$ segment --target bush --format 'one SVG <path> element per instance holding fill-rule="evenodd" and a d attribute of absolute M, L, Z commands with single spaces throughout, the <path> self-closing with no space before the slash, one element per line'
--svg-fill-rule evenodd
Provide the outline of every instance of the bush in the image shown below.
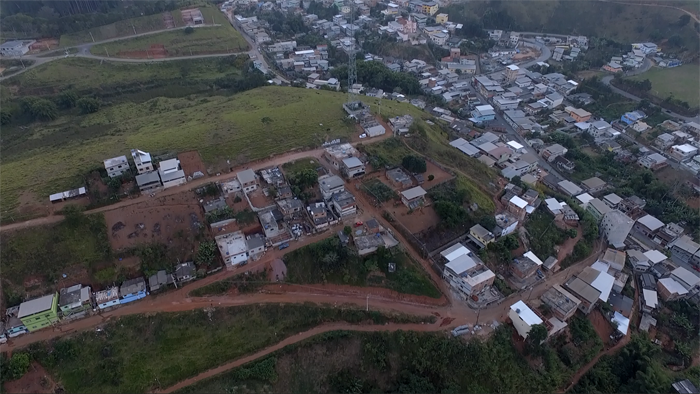
<path fill-rule="evenodd" d="M 8 375 L 11 380 L 16 380 L 20 378 L 28 371 L 30 364 L 30 356 L 26 353 L 14 353 L 11 358 L 9 362 L 8 369 Z"/>
<path fill-rule="evenodd" d="M 188 27 L 184 29 L 184 33 L 187 35 L 194 33 L 194 28 L 192 27 Z"/>
<path fill-rule="evenodd" d="M 432 174 L 428 176 L 428 181 L 433 181 L 435 177 L 434 178 L 434 174 L 433 176 Z"/>
<path fill-rule="evenodd" d="M 410 155 L 404 157 L 402 161 L 402 166 L 407 170 L 413 173 L 423 173 L 427 171 L 427 167 L 425 159 L 416 156 Z"/>
<path fill-rule="evenodd" d="M 101 104 L 99 100 L 93 98 L 89 98 L 85 97 L 78 100 L 76 104 L 80 109 L 82 114 L 88 114 L 97 112 L 99 109 Z"/>

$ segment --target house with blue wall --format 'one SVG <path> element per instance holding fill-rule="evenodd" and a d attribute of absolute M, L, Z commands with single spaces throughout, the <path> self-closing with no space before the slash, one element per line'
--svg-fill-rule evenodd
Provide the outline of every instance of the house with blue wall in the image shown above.
<path fill-rule="evenodd" d="M 109 288 L 105 290 L 94 293 L 95 302 L 100 310 L 120 305 L 119 294 L 119 288 L 115 287 Z"/>
<path fill-rule="evenodd" d="M 141 277 L 125 281 L 120 288 L 119 295 L 120 295 L 119 304 L 125 304 L 146 297 L 147 293 L 146 284 L 145 279 Z"/>
<path fill-rule="evenodd" d="M 646 114 L 644 112 L 637 110 L 638 111 L 634 111 L 623 114 L 620 120 L 628 125 L 631 125 L 638 121 L 643 119 L 646 118 Z"/>
<path fill-rule="evenodd" d="M 495 119 L 495 113 L 494 108 L 490 105 L 482 105 L 480 106 L 476 106 L 472 112 L 472 116 L 469 120 L 475 123 L 481 123 L 486 121 L 490 121 Z"/>
<path fill-rule="evenodd" d="M 13 338 L 23 334 L 30 332 L 25 325 L 18 317 L 19 310 L 19 306 L 15 306 L 7 309 L 6 312 L 6 322 L 4 326 L 4 331 L 9 338 Z"/>

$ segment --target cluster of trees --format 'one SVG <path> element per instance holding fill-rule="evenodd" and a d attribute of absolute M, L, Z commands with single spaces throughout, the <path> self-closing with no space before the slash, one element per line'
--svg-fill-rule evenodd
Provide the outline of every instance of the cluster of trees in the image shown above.
<path fill-rule="evenodd" d="M 225 220 L 233 218 L 235 216 L 233 210 L 227 206 L 220 209 L 210 212 L 206 214 L 206 219 L 209 224 L 214 223 Z"/>
<path fill-rule="evenodd" d="M 332 20 L 334 16 L 339 14 L 338 8 L 334 3 L 330 7 L 326 7 L 323 3 L 324 2 L 312 0 L 306 10 L 307 14 L 314 14 L 318 16 L 318 19 Z"/>
<path fill-rule="evenodd" d="M 305 25 L 301 16 L 299 15 L 291 15 L 285 14 L 278 10 L 260 12 L 257 17 L 268 22 L 272 30 L 279 33 L 283 36 L 288 37 L 303 33 L 309 33 L 309 27 Z"/>
<path fill-rule="evenodd" d="M 318 171 L 308 168 L 299 171 L 293 174 L 289 177 L 289 181 L 293 194 L 306 201 L 314 196 L 315 192 L 311 189 L 318 184 Z"/>
<path fill-rule="evenodd" d="M 216 243 L 213 241 L 205 241 L 200 244 L 194 261 L 197 266 L 202 266 L 207 267 L 211 265 L 214 261 L 218 253 L 218 249 Z"/>
<path fill-rule="evenodd" d="M 50 121 L 56 119 L 60 114 L 60 110 L 69 110 L 74 108 L 78 108 L 82 114 L 87 114 L 97 112 L 101 105 L 101 101 L 95 98 L 87 96 L 81 97 L 73 90 L 68 90 L 52 98 L 31 97 L 26 97 L 21 99 L 19 106 L 0 109 L 0 121 L 2 125 L 6 125 L 23 118 L 30 121 Z"/>
<path fill-rule="evenodd" d="M 29 354 L 22 352 L 13 352 L 12 356 L 8 361 L 6 353 L 2 353 L 0 356 L 0 385 L 5 382 L 19 379 L 27 372 L 30 366 L 30 358 Z"/>
<path fill-rule="evenodd" d="M 424 158 L 412 155 L 407 155 L 402 160 L 402 165 L 404 168 L 412 173 L 423 173 L 427 171 L 427 167 L 426 162 Z"/>
<path fill-rule="evenodd" d="M 387 68 L 383 63 L 375 61 L 357 62 L 357 74 L 358 82 L 369 85 L 373 87 L 381 89 L 387 92 L 399 92 L 410 95 L 418 94 L 421 92 L 420 85 L 417 78 L 406 73 L 392 71 Z M 347 81 L 347 66 L 343 65 L 336 68 L 332 71 L 332 75 L 342 81 Z"/>
<path fill-rule="evenodd" d="M 3 17 L 0 23 L 3 33 L 9 33 L 14 36 L 49 37 L 58 37 L 64 34 L 73 33 L 116 22 L 129 18 L 160 13 L 177 9 L 178 4 L 174 1 L 163 1 L 131 2 L 127 4 L 121 1 L 107 0 L 32 1 L 9 0 L 0 2 L 0 11 Z"/>
<path fill-rule="evenodd" d="M 244 68 L 243 73 L 242 74 L 232 73 L 222 77 L 218 78 L 214 81 L 214 85 L 222 89 L 227 89 L 234 93 L 246 91 L 267 85 L 268 78 L 263 73 L 256 69 Z"/>

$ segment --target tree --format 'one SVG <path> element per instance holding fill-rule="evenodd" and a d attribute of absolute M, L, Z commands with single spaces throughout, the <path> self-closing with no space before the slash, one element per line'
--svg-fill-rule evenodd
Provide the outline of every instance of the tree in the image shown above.
<path fill-rule="evenodd" d="M 542 324 L 537 324 L 532 326 L 528 334 L 527 340 L 528 344 L 532 351 L 538 354 L 542 347 L 542 342 L 547 338 L 548 334 L 546 327 Z"/>
<path fill-rule="evenodd" d="M 215 241 L 207 241 L 201 243 L 198 250 L 197 254 L 195 258 L 195 263 L 199 266 L 209 266 L 214 260 L 216 256 L 217 248 Z"/>
<path fill-rule="evenodd" d="M 691 18 L 689 14 L 684 14 L 680 16 L 678 21 L 677 23 L 679 27 L 682 27 L 688 24 L 689 23 Z"/>
<path fill-rule="evenodd" d="M 29 98 L 24 101 L 23 106 L 26 112 L 28 112 L 33 119 L 46 121 L 55 119 L 58 117 L 58 113 L 56 105 L 53 102 L 46 99 L 41 99 Z"/>
<path fill-rule="evenodd" d="M 94 113 L 98 111 L 100 107 L 100 101 L 94 98 L 85 97 L 77 100 L 77 105 L 81 110 L 82 114 L 87 114 Z"/>
<path fill-rule="evenodd" d="M 56 99 L 59 106 L 66 109 L 75 107 L 78 100 L 78 96 L 76 92 L 72 90 L 68 90 L 61 93 Z"/>
<path fill-rule="evenodd" d="M 427 167 L 425 159 L 412 155 L 408 155 L 403 158 L 402 162 L 402 166 L 407 170 L 413 173 L 423 173 L 427 171 Z"/>
<path fill-rule="evenodd" d="M 344 234 L 349 236 L 350 234 L 351 236 L 352 230 L 350 226 L 349 226 L 345 226 L 343 230 Z"/>
<path fill-rule="evenodd" d="M 20 378 L 28 371 L 30 364 L 30 356 L 26 353 L 14 353 L 11 358 L 9 362 L 8 368 L 8 372 L 11 380 L 16 380 Z"/>
<path fill-rule="evenodd" d="M 190 26 L 184 29 L 184 34 L 189 35 L 193 33 L 194 33 L 194 28 Z"/>
<path fill-rule="evenodd" d="M 428 181 L 433 181 L 435 179 L 434 175 L 430 174 L 428 177 Z"/>
<path fill-rule="evenodd" d="M 264 126 L 267 132 L 268 131 L 269 133 L 269 126 L 272 122 L 272 120 L 271 118 L 266 116 L 266 117 L 261 118 L 261 122 Z"/>

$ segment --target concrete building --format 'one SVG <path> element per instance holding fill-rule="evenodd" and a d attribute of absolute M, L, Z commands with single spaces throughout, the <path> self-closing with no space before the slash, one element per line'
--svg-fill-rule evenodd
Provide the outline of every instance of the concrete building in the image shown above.
<path fill-rule="evenodd" d="M 578 307 L 585 315 L 592 311 L 599 299 L 600 295 L 600 291 L 594 288 L 588 283 L 576 276 L 572 276 L 565 284 L 564 287 L 568 290 L 580 300 L 580 303 Z"/>
<path fill-rule="evenodd" d="M 563 321 L 565 321 L 572 317 L 581 303 L 581 301 L 559 285 L 560 284 L 555 284 L 542 295 L 541 299 L 543 303 L 549 307 L 555 317 Z"/>
<path fill-rule="evenodd" d="M 614 193 L 612 193 L 603 197 L 603 202 L 607 205 L 612 209 L 617 209 L 618 206 L 622 199 L 621 197 Z"/>
<path fill-rule="evenodd" d="M 253 191 L 257 189 L 257 177 L 252 169 L 247 169 L 237 173 L 237 178 L 244 192 L 248 193 Z"/>
<path fill-rule="evenodd" d="M 608 248 L 605 252 L 603 256 L 600 261 L 607 264 L 612 269 L 616 271 L 622 271 L 625 265 L 627 255 L 626 255 L 625 251 L 619 251 L 614 249 Z"/>
<path fill-rule="evenodd" d="M 648 271 L 651 267 L 653 265 L 645 254 L 638 250 L 630 249 L 627 253 L 630 263 L 632 266 L 634 271 L 640 273 Z"/>
<path fill-rule="evenodd" d="M 646 215 L 641 218 L 637 220 L 633 228 L 637 231 L 646 236 L 653 239 L 656 234 L 660 229 L 664 227 L 664 223 L 654 217 L 650 215 Z"/>
<path fill-rule="evenodd" d="M 163 188 L 175 187 L 186 183 L 187 182 L 184 171 L 180 168 L 180 161 L 177 159 L 171 159 L 159 162 L 159 173 L 161 180 L 163 184 Z"/>
<path fill-rule="evenodd" d="M 445 269 L 443 272 L 443 277 L 459 294 L 461 298 L 466 299 L 481 292 L 487 286 L 491 286 L 496 275 L 482 264 L 476 261 L 469 255 L 463 254 L 445 265 Z"/>
<path fill-rule="evenodd" d="M 356 157 L 350 157 L 342 160 L 341 168 L 341 172 L 349 179 L 359 177 L 365 174 L 365 167 L 361 160 Z"/>
<path fill-rule="evenodd" d="M 658 295 L 665 301 L 673 301 L 678 299 L 683 298 L 688 294 L 688 290 L 682 286 L 682 285 L 672 278 L 660 278 L 657 283 L 658 291 Z"/>
<path fill-rule="evenodd" d="M 671 271 L 671 276 L 674 280 L 682 285 L 689 293 L 694 294 L 700 291 L 700 278 L 693 273 L 682 267 L 679 267 Z"/>
<path fill-rule="evenodd" d="M 528 335 L 533 326 L 539 324 L 543 324 L 543 320 L 521 300 L 520 300 L 511 306 L 508 315 L 519 335 L 523 338 L 527 338 Z"/>
<path fill-rule="evenodd" d="M 326 147 L 322 157 L 329 163 L 337 170 L 340 171 L 342 168 L 342 161 L 347 158 L 356 156 L 358 153 L 356 149 L 349 143 L 339 144 Z"/>
<path fill-rule="evenodd" d="M 158 172 L 153 171 L 146 173 L 140 174 L 135 177 L 135 180 L 139 189 L 142 193 L 158 189 L 162 186 L 161 180 Z"/>
<path fill-rule="evenodd" d="M 50 294 L 21 303 L 19 307 L 19 311 L 17 316 L 25 326 L 30 333 L 50 326 L 58 321 L 58 304 L 59 298 L 57 293 Z"/>
<path fill-rule="evenodd" d="M 471 255 L 471 252 L 463 245 L 458 243 L 444 250 L 440 253 L 442 257 L 446 262 L 450 262 L 463 255 Z"/>
<path fill-rule="evenodd" d="M 639 165 L 652 171 L 655 171 L 665 167 L 668 165 L 667 159 L 663 156 L 657 153 L 653 153 L 646 156 L 641 157 L 636 161 Z"/>
<path fill-rule="evenodd" d="M 583 190 L 575 184 L 573 182 L 566 180 L 565 180 L 558 183 L 558 187 L 560 191 L 561 191 L 568 196 L 572 197 L 581 194 Z"/>
<path fill-rule="evenodd" d="M 4 56 L 15 57 L 24 55 L 28 53 L 31 45 L 36 41 L 34 40 L 29 40 L 25 41 L 17 40 L 12 40 L 0 44 L 0 55 Z"/>
<path fill-rule="evenodd" d="M 340 217 L 344 217 L 356 214 L 357 208 L 354 196 L 349 192 L 345 190 L 341 192 L 333 194 L 331 198 L 331 204 L 335 211 Z"/>
<path fill-rule="evenodd" d="M 110 159 L 104 160 L 104 166 L 106 170 L 109 177 L 113 178 L 121 175 L 129 170 L 129 165 L 126 156 L 115 157 Z"/>
<path fill-rule="evenodd" d="M 513 260 L 513 261 L 510 265 L 510 271 L 512 275 L 520 280 L 523 280 L 532 277 L 535 273 L 543 264 L 543 263 L 532 251 L 528 251 L 518 258 Z"/>
<path fill-rule="evenodd" d="M 698 148 L 692 145 L 688 144 L 678 145 L 672 146 L 669 152 L 671 156 L 682 162 L 689 160 L 694 156 L 698 154 Z"/>
<path fill-rule="evenodd" d="M 102 310 L 120 305 L 119 298 L 119 288 L 115 286 L 102 291 L 96 292 L 94 295 L 95 301 L 98 306 L 98 308 Z"/>
<path fill-rule="evenodd" d="M 333 194 L 339 193 L 345 190 L 345 184 L 344 180 L 340 177 L 336 175 L 325 175 L 318 178 L 319 187 L 322 195 L 325 201 L 330 200 Z"/>
<path fill-rule="evenodd" d="M 66 288 L 61 289 L 59 293 L 59 305 L 60 313 L 63 318 L 71 317 L 72 318 L 77 318 L 84 317 L 88 311 L 92 309 L 91 296 L 91 288 L 88 286 L 84 287 L 80 284 L 76 284 L 76 285 Z"/>
<path fill-rule="evenodd" d="M 606 182 L 597 177 L 593 177 L 588 179 L 581 182 L 584 190 L 590 194 L 594 194 L 604 190 L 607 186 Z"/>
<path fill-rule="evenodd" d="M 632 229 L 634 222 L 633 220 L 619 210 L 611 210 L 604 215 L 602 220 L 599 225 L 599 230 L 608 243 L 616 248 L 620 248 L 624 247 L 624 242 Z"/>
<path fill-rule="evenodd" d="M 415 209 L 425 204 L 425 196 L 427 193 L 422 187 L 418 186 L 401 192 L 401 198 L 403 203 L 410 209 Z"/>
<path fill-rule="evenodd" d="M 140 277 L 132 279 L 123 282 L 119 289 L 119 303 L 123 305 L 124 304 L 138 300 L 146 297 L 148 294 L 146 283 L 144 277 Z"/>
<path fill-rule="evenodd" d="M 236 266 L 247 263 L 248 259 L 248 250 L 245 237 L 241 231 L 232 233 L 220 235 L 215 238 L 219 250 L 228 269 L 232 269 Z"/>
<path fill-rule="evenodd" d="M 131 152 L 132 158 L 136 166 L 138 174 L 143 174 L 154 171 L 154 166 L 150 154 L 146 152 L 136 149 L 132 149 Z"/>
<path fill-rule="evenodd" d="M 673 242 L 670 247 L 673 258 L 679 261 L 692 264 L 696 266 L 700 266 L 700 244 L 696 243 L 688 235 L 683 235 Z"/>
<path fill-rule="evenodd" d="M 611 211 L 610 207 L 602 201 L 597 198 L 594 198 L 587 203 L 586 211 L 590 213 L 599 223 L 607 213 Z"/>
<path fill-rule="evenodd" d="M 486 247 L 487 245 L 495 240 L 494 234 L 489 231 L 485 228 L 479 224 L 477 224 L 470 228 L 469 234 L 469 238 L 478 246 L 482 248 Z"/>

